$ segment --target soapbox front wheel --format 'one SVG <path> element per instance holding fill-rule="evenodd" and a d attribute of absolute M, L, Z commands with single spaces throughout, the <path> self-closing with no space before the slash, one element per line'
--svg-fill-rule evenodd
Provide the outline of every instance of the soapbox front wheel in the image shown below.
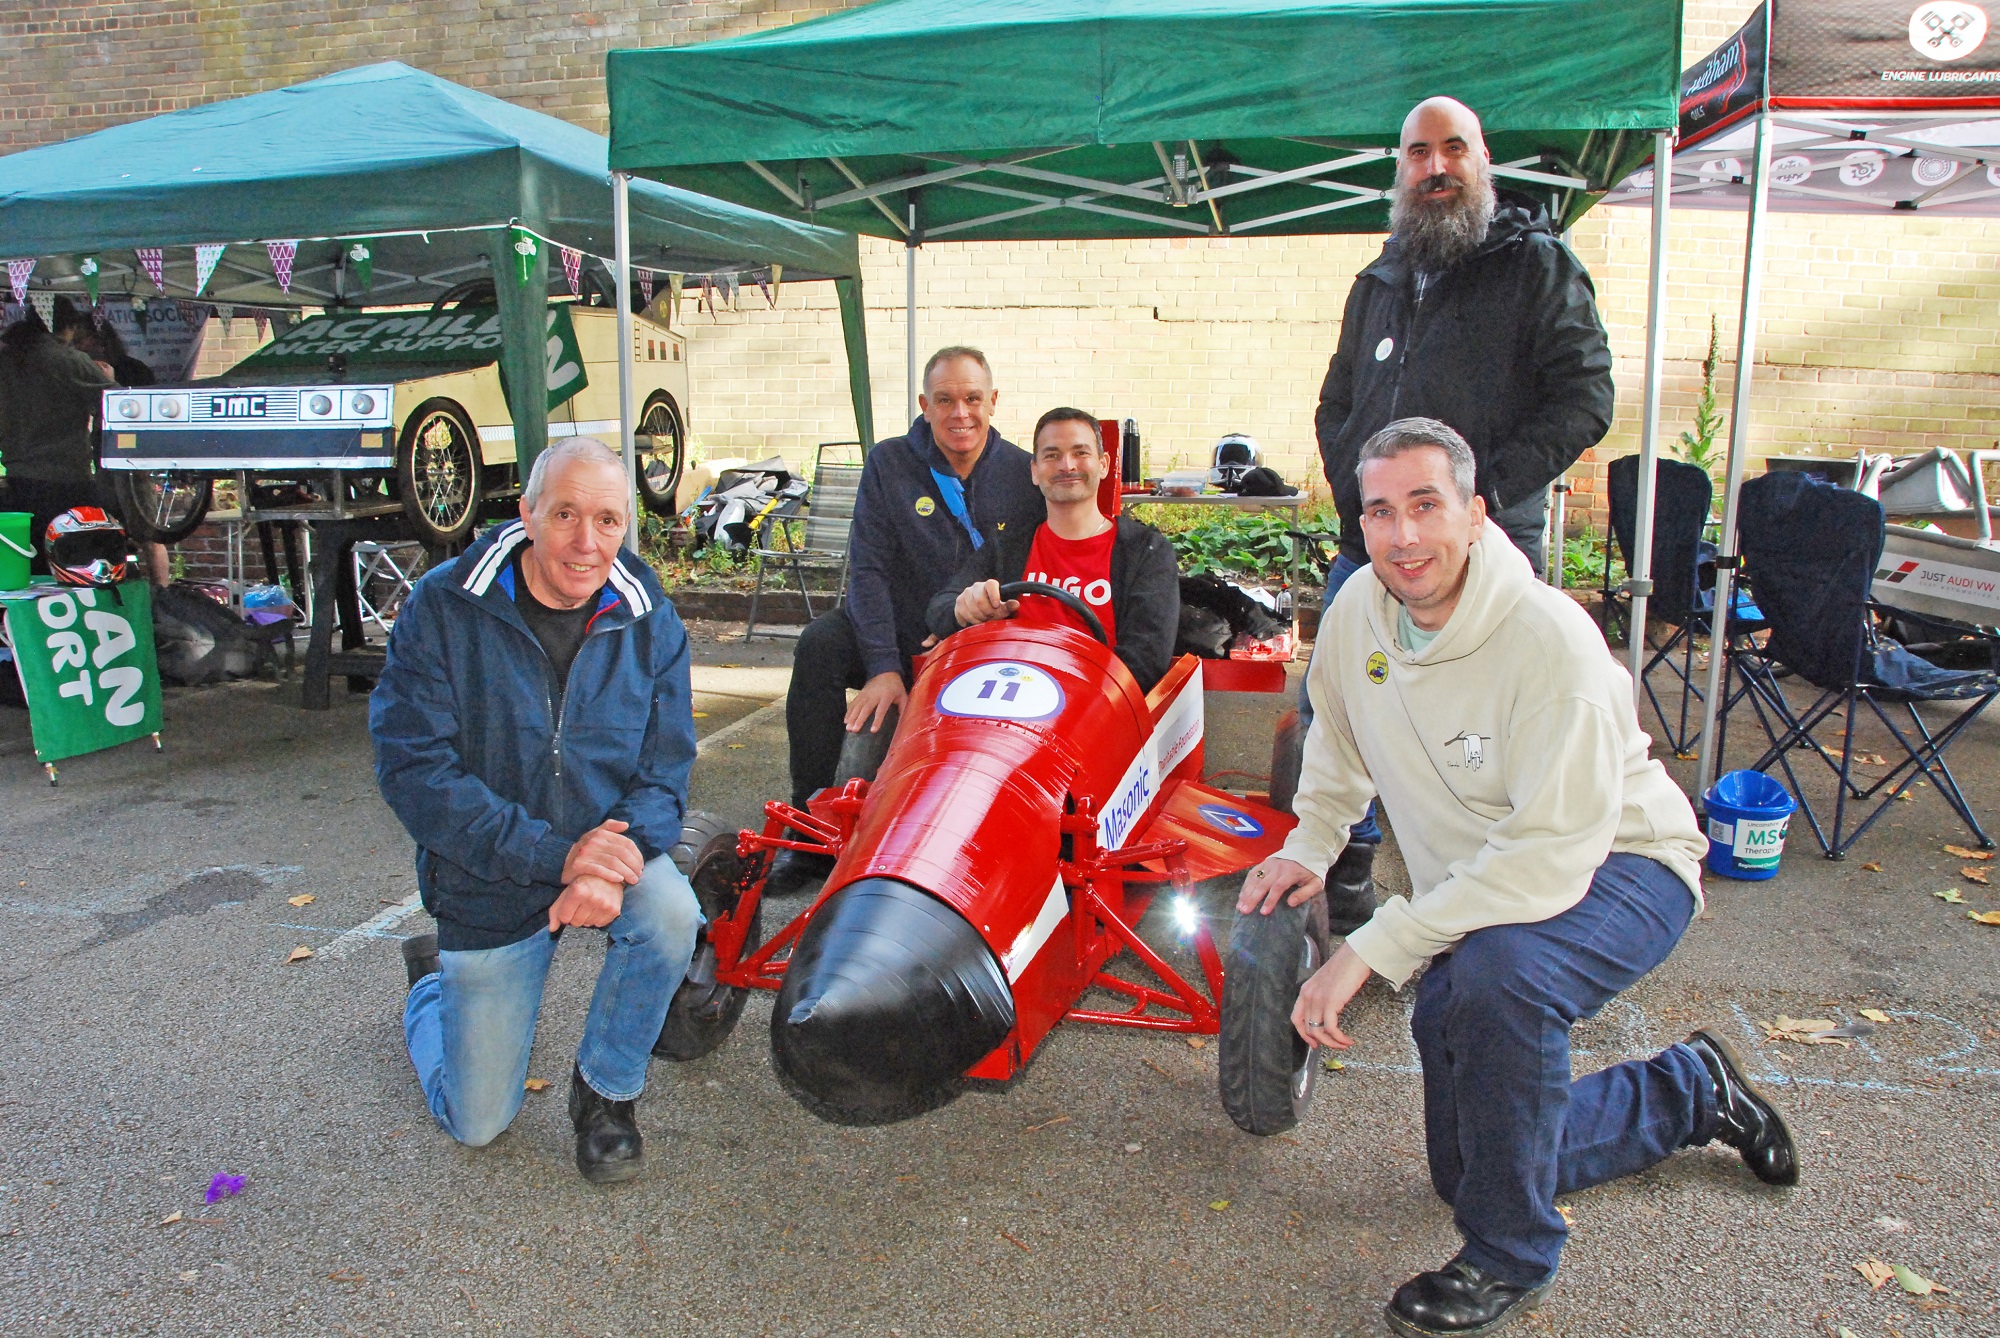
<path fill-rule="evenodd" d="M 749 990 L 716 983 L 716 952 L 705 927 L 699 932 L 689 969 L 672 1002 L 652 1054 L 679 1062 L 708 1056 L 726 1040 L 740 1018 Z M 681 840 L 671 852 L 676 864 L 688 878 L 705 917 L 712 923 L 734 907 L 742 890 L 743 862 L 736 854 L 737 830 L 714 815 L 696 810 L 686 815 Z M 743 948 L 747 953 L 762 942 L 760 906 Z"/>
<path fill-rule="evenodd" d="M 666 392 L 656 392 L 646 403 L 634 440 L 635 485 L 644 508 L 653 515 L 670 518 L 677 514 L 676 497 L 685 462 L 685 428 L 677 406 Z"/>
<path fill-rule="evenodd" d="M 191 535 L 204 522 L 212 502 L 211 479 L 195 474 L 177 471 L 104 470 L 99 477 L 107 479 L 114 506 L 130 535 L 143 542 L 177 543 Z"/>
<path fill-rule="evenodd" d="M 443 547 L 463 540 L 476 526 L 484 481 L 483 452 L 476 432 L 462 408 L 450 400 L 435 398 L 420 404 L 406 423 L 399 437 L 395 466 L 398 495 L 408 519 L 427 548 Z"/>
<path fill-rule="evenodd" d="M 998 593 L 1001 600 L 1011 600 L 1030 594 L 1049 597 L 1066 606 L 1083 620 L 1088 631 L 1101 643 L 1110 646 L 1110 641 L 1098 617 L 1080 597 L 1058 587 L 1038 581 L 1018 581 L 1002 585 Z"/>
<path fill-rule="evenodd" d="M 1318 1073 L 1318 1047 L 1307 1044 L 1291 1025 L 1290 1016 L 1301 986 L 1328 958 L 1327 906 L 1323 896 L 1297 907 L 1282 903 L 1268 916 L 1253 912 L 1236 916 L 1225 964 L 1219 1059 L 1221 1100 L 1229 1116 L 1243 1131 L 1262 1136 L 1279 1134 L 1296 1126 L 1311 1104 Z"/>

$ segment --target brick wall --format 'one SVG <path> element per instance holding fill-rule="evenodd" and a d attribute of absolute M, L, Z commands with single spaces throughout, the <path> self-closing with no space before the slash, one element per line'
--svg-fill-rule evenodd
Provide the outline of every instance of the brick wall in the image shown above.
<path fill-rule="evenodd" d="M 1154 468 L 1199 460 L 1224 431 L 1250 431 L 1291 477 L 1318 477 L 1310 415 L 1351 277 L 1376 252 L 1379 237 L 938 246 L 919 253 L 919 348 L 969 341 L 988 349 L 999 370 L 1002 430 L 1017 434 L 1058 401 L 1140 420 Z M 367 4 L 344 0 L 48 5 L 28 19 L 0 19 L 0 149 L 26 147 L 163 110 L 274 87 L 367 61 L 397 59 L 601 131 L 605 121 L 601 58 L 608 47 L 682 43 L 775 26 L 845 7 L 834 0 L 736 0 L 581 7 L 542 0 L 428 0 Z M 1827 220 L 1776 214 L 1769 223 L 1764 317 L 1750 424 L 1754 451 L 1990 445 L 2000 427 L 2000 230 L 1978 222 L 1899 217 Z M 691 317 L 696 449 L 716 454 L 809 456 L 813 442 L 852 437 L 836 311 L 825 286 L 789 285 L 774 313 L 753 292 L 741 313 Z M 1741 274 L 1742 216 L 1677 210 L 1671 247 L 1665 416 L 1669 437 L 1689 423 L 1712 313 L 1723 331 L 1725 411 Z M 1580 490 L 1594 489 L 1603 461 L 1637 448 L 1650 223 L 1644 210 L 1605 208 L 1585 217 L 1572 240 L 1595 276 L 1617 363 L 1619 411 L 1610 436 L 1577 471 Z M 904 400 L 903 251 L 892 243 L 863 239 L 872 371 L 882 431 L 900 420 Z M 1750 0 L 1688 0 L 1683 51 L 1703 55 L 1741 24 Z M 245 321 L 228 341 L 211 340 L 209 364 L 248 346 Z"/>

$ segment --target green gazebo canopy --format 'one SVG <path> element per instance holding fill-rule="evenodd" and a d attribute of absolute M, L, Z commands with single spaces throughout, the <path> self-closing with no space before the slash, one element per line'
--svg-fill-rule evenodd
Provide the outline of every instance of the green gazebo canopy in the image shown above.
<path fill-rule="evenodd" d="M 1682 8 L 1676 0 L 889 0 L 755 35 L 680 47 L 610 52 L 611 166 L 794 218 L 908 241 L 1041 239 L 1387 231 L 1387 195 L 1402 115 L 1423 97 L 1449 92 L 1481 114 L 1502 184 L 1539 195 L 1565 225 L 1652 152 L 1651 132 L 1676 124 Z"/>
<path fill-rule="evenodd" d="M 510 384 L 538 379 L 541 320 L 531 310 L 568 287 L 562 264 L 541 245 L 529 284 L 516 284 L 509 229 L 516 227 L 607 268 L 613 254 L 612 191 L 603 137 L 395 62 L 355 68 L 291 87 L 165 114 L 0 158 L 0 259 L 35 260 L 29 287 L 84 296 L 83 260 L 95 261 L 99 291 L 158 294 L 139 250 L 158 248 L 165 296 L 258 307 L 427 303 L 465 281 L 498 273 L 503 318 L 522 329 L 520 367 L 508 364 Z M 857 417 L 866 435 L 870 416 L 861 323 L 858 248 L 854 237 L 648 182 L 634 182 L 630 194 L 632 263 L 666 275 L 782 271 L 783 280 L 834 279 L 840 286 Z M 358 239 L 371 254 L 366 278 L 345 257 Z M 287 289 L 276 276 L 286 243 L 296 243 Z M 219 245 L 211 274 L 199 274 L 196 249 Z"/>

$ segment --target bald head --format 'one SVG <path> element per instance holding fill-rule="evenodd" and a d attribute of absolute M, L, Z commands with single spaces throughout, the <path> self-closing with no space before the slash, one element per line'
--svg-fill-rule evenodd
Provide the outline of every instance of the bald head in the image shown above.
<path fill-rule="evenodd" d="M 1453 98 L 1438 95 L 1418 103 L 1406 116 L 1401 133 L 1401 151 L 1407 159 L 1414 146 L 1434 152 L 1437 147 L 1453 140 L 1480 157 L 1487 157 L 1482 128 L 1478 117 L 1470 108 Z"/>
<path fill-rule="evenodd" d="M 1491 177 L 1489 156 L 1478 117 L 1471 109 L 1454 99 L 1440 96 L 1423 100 L 1409 112 L 1402 127 L 1396 186 L 1390 212 L 1391 227 L 1407 261 L 1419 271 L 1447 270 L 1471 253 L 1483 240 L 1497 205 Z"/>

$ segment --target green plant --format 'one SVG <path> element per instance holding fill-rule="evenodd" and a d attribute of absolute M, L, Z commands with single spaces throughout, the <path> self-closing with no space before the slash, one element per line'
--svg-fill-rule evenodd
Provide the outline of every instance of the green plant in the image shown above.
<path fill-rule="evenodd" d="M 1249 579 L 1278 579 L 1290 573 L 1293 552 L 1292 517 L 1290 511 L 1242 512 L 1194 507 L 1170 507 L 1146 518 L 1167 534 L 1184 574 L 1230 576 Z M 1302 530 L 1321 529 L 1325 516 L 1301 516 L 1299 524 Z M 1301 563 L 1301 577 L 1311 574 L 1310 563 Z"/>
<path fill-rule="evenodd" d="M 1563 546 L 1563 587 L 1571 589 L 1597 589 L 1603 578 L 1605 556 L 1609 538 L 1600 534 L 1592 527 L 1587 526 L 1580 532 L 1566 537 Z M 1627 573 L 1624 563 L 1614 546 L 1611 550 L 1611 584 L 1614 589 L 1626 579 Z"/>
<path fill-rule="evenodd" d="M 1716 380 L 1721 350 L 1718 318 L 1711 315 L 1711 336 L 1707 352 L 1702 364 L 1703 384 L 1696 406 L 1693 429 L 1682 431 L 1673 449 L 1685 461 L 1713 475 L 1718 464 L 1716 441 L 1722 427 L 1722 417 L 1716 407 Z"/>

